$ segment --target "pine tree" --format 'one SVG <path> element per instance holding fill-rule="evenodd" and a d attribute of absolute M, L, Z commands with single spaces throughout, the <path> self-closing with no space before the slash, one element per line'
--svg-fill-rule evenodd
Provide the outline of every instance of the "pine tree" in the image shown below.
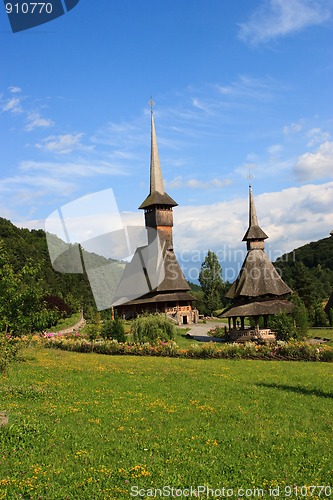
<path fill-rule="evenodd" d="M 222 268 L 218 261 L 217 255 L 208 249 L 208 253 L 201 267 L 201 270 L 199 274 L 199 281 L 203 290 L 205 303 L 207 308 L 211 315 L 217 310 L 222 307 L 223 279 L 222 281 Z"/>

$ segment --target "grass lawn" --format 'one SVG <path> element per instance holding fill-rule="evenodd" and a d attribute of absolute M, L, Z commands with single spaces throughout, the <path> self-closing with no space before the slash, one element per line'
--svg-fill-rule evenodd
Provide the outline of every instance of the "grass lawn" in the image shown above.
<path fill-rule="evenodd" d="M 225 487 L 234 489 L 236 499 L 238 488 L 271 488 L 278 485 L 283 492 L 286 486 L 329 485 L 332 480 L 333 369 L 330 363 L 214 360 L 199 360 L 82 354 L 56 350 L 31 348 L 24 352 L 25 361 L 11 365 L 6 375 L 0 376 L 0 410 L 8 410 L 10 425 L 0 428 L 0 498 L 14 500 L 18 498 L 56 500 L 129 499 L 136 486 L 146 489 L 147 494 L 136 498 L 152 498 L 148 488 L 161 488 L 166 485 L 182 488 L 207 484 L 214 489 Z M 316 489 L 310 498 L 328 498 L 316 494 Z"/>
<path fill-rule="evenodd" d="M 187 349 L 192 344 L 197 342 L 191 338 L 187 338 L 186 335 L 190 329 L 191 328 L 177 328 L 177 332 L 174 339 L 178 346 L 182 349 Z"/>
<path fill-rule="evenodd" d="M 307 336 L 312 338 L 316 337 L 330 339 L 332 342 L 333 340 L 333 329 L 331 328 L 310 328 L 308 331 Z"/>

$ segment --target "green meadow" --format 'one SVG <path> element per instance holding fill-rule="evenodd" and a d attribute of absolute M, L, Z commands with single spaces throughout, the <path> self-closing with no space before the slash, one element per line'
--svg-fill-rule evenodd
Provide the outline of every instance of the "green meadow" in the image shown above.
<path fill-rule="evenodd" d="M 331 328 L 310 328 L 307 335 L 309 337 L 315 337 L 323 339 L 323 338 L 328 339 L 330 339 L 331 343 L 333 340 L 333 329 Z"/>
<path fill-rule="evenodd" d="M 259 497 L 261 487 L 265 498 L 273 498 L 271 492 L 278 487 L 281 498 L 330 498 L 333 473 L 332 451 L 333 393 L 333 372 L 331 363 L 208 359 L 204 360 L 86 354 L 39 348 L 30 348 L 23 351 L 23 359 L 11 365 L 6 373 L 0 376 L 0 409 L 8 412 L 9 424 L 0 428 L 0 499 L 83 500 L 145 498 L 159 498 L 159 489 L 166 487 L 183 489 L 205 485 L 215 491 L 224 488 L 234 491 L 233 499 L 245 497 L 239 491 L 253 491 L 253 497 Z M 318 490 L 321 485 L 326 485 L 326 490 Z"/>

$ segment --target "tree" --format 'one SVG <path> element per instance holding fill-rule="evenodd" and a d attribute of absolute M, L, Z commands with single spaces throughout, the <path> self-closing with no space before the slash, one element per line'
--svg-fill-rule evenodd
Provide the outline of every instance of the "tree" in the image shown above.
<path fill-rule="evenodd" d="M 270 322 L 270 327 L 276 331 L 276 336 L 277 340 L 282 340 L 287 341 L 291 339 L 297 337 L 297 330 L 295 326 L 294 321 L 291 315 L 283 313 L 278 313 L 271 317 Z"/>
<path fill-rule="evenodd" d="M 333 327 L 333 310 L 331 307 L 329 310 L 329 321 L 330 327 Z"/>
<path fill-rule="evenodd" d="M 312 322 L 312 326 L 317 327 L 323 327 L 328 326 L 328 319 L 323 307 L 322 303 L 318 301 L 312 306 L 310 310 L 310 314 Z"/>
<path fill-rule="evenodd" d="M 14 335 L 18 335 L 42 330 L 47 327 L 56 313 L 47 310 L 46 304 L 43 300 L 44 295 L 44 291 L 41 280 L 39 277 L 39 267 L 28 261 L 21 270 L 15 271 L 13 267 L 10 263 L 2 241 L 0 243 L 0 330 Z"/>
<path fill-rule="evenodd" d="M 294 283 L 292 289 L 298 293 L 307 308 L 311 307 L 315 303 L 317 302 L 320 296 L 316 283 L 309 269 L 301 262 L 295 262 L 293 270 L 293 277 Z"/>
<path fill-rule="evenodd" d="M 222 307 L 223 280 L 222 279 L 222 269 L 218 261 L 217 255 L 208 249 L 208 253 L 201 267 L 201 270 L 199 274 L 199 280 L 204 294 L 204 298 L 207 308 L 211 315 L 218 309 Z"/>
<path fill-rule="evenodd" d="M 292 317 L 297 330 L 298 337 L 302 337 L 306 336 L 309 326 L 309 322 L 307 310 L 304 303 L 297 293 L 298 292 L 294 292 L 291 298 L 293 305 Z"/>

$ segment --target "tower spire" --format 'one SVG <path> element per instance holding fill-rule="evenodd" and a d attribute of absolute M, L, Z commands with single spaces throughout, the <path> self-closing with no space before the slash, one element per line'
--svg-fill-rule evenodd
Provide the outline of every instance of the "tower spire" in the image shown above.
<path fill-rule="evenodd" d="M 165 192 L 158 150 L 153 109 L 155 103 L 151 98 L 149 102 L 151 109 L 151 142 L 150 165 L 150 193 L 139 208 L 145 210 L 156 205 L 170 207 L 177 206 L 177 203 Z"/>
<path fill-rule="evenodd" d="M 258 226 L 258 221 L 255 204 L 254 201 L 252 189 L 252 185 L 250 183 L 249 188 L 249 227 Z"/>
<path fill-rule="evenodd" d="M 155 126 L 153 109 L 154 103 L 151 98 L 150 102 L 151 108 L 151 147 L 150 170 L 150 194 L 157 192 L 164 195 L 164 184 L 161 169 L 157 143 Z"/>
<path fill-rule="evenodd" d="M 243 238 L 243 241 L 247 241 L 249 247 L 251 247 L 250 243 L 255 241 L 258 242 L 262 242 L 268 237 L 264 231 L 259 227 L 258 221 L 254 199 L 252 190 L 252 186 L 250 183 L 249 188 L 249 226 Z M 262 246 L 263 249 L 263 242 Z M 258 245 L 255 246 L 258 247 Z"/>

